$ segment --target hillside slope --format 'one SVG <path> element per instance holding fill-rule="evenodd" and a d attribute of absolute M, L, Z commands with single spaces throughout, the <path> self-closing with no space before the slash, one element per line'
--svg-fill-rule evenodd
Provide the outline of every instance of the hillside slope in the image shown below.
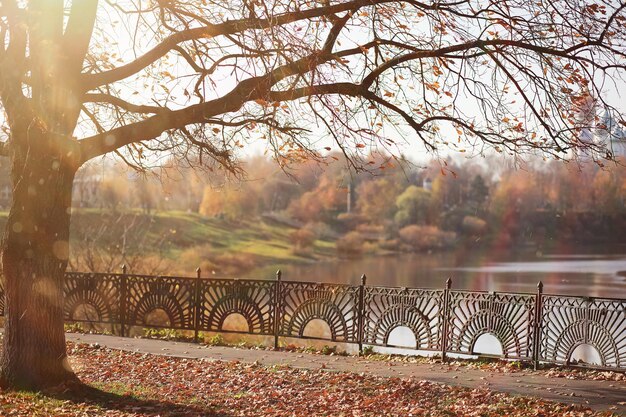
<path fill-rule="evenodd" d="M 130 269 L 140 273 L 191 274 L 199 267 L 207 274 L 239 274 L 271 263 L 303 263 L 335 256 L 335 243 L 324 240 L 315 240 L 311 248 L 306 250 L 295 250 L 290 236 L 295 229 L 284 225 L 272 224 L 257 219 L 237 222 L 216 218 L 207 218 L 194 213 L 172 211 L 147 214 L 137 210 L 118 212 L 93 209 L 74 209 L 72 215 L 70 268 L 84 270 L 117 271 L 124 262 Z M 0 213 L 0 227 L 4 227 L 8 213 Z"/>

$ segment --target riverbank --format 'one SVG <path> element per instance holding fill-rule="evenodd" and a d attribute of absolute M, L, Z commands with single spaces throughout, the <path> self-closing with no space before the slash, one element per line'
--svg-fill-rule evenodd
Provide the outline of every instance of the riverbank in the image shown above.
<path fill-rule="evenodd" d="M 449 274 L 459 278 L 463 288 L 482 280 L 474 274 L 477 268 L 497 262 L 544 261 L 542 255 L 549 253 L 590 254 L 618 252 L 625 253 L 626 247 L 613 245 L 579 249 L 571 245 L 562 245 L 547 253 L 532 245 L 514 248 L 489 246 L 484 238 L 476 241 L 460 240 L 454 249 L 408 253 L 390 248 L 388 244 L 379 234 L 370 234 L 351 243 L 351 232 L 343 236 L 321 227 L 300 229 L 298 223 L 291 222 L 277 215 L 243 221 L 233 221 L 218 217 L 205 217 L 195 213 L 175 211 L 159 211 L 148 214 L 140 210 L 113 211 L 106 209 L 74 209 L 71 228 L 70 270 L 81 271 L 118 272 L 124 263 L 130 272 L 150 274 L 195 276 L 197 267 L 201 268 L 203 276 L 243 276 L 271 279 L 278 268 L 282 269 L 285 277 L 323 281 L 356 283 L 361 274 L 365 273 L 373 279 L 378 279 L 378 285 L 425 286 L 440 287 Z M 341 248 L 359 248 L 356 255 L 349 258 Z M 0 213 L 0 228 L 4 227 L 8 213 Z M 531 286 L 544 277 L 534 273 Z M 517 282 L 519 273 L 512 274 L 510 282 Z M 512 272 L 526 273 L 523 268 L 512 268 Z M 415 282 L 409 277 L 420 276 L 420 282 Z"/>
<path fill-rule="evenodd" d="M 334 239 L 315 238 L 305 251 L 298 248 L 292 235 L 298 229 L 286 225 L 254 219 L 235 222 L 220 218 L 209 218 L 193 213 L 174 211 L 161 211 L 148 214 L 138 210 L 127 210 L 122 212 L 94 209 L 73 209 L 71 229 L 70 254 L 70 269 L 104 272 L 116 272 L 123 263 L 132 271 L 139 273 L 156 273 L 186 275 L 195 275 L 196 268 L 200 267 L 205 275 L 238 275 L 266 265 L 281 264 L 305 264 L 323 260 L 336 260 Z M 0 214 L 0 228 L 4 228 L 7 216 L 6 212 Z"/>
<path fill-rule="evenodd" d="M 376 256 L 399 255 L 407 252 L 385 246 L 379 234 L 358 234 L 351 232 L 344 235 L 337 233 L 324 224 L 304 227 L 294 220 L 277 215 L 235 221 L 220 217 L 206 217 L 196 213 L 176 211 L 158 211 L 147 213 L 138 209 L 115 211 L 108 209 L 73 209 L 72 214 L 69 269 L 79 271 L 118 272 L 122 264 L 126 265 L 129 271 L 137 273 L 193 276 L 199 267 L 205 276 L 221 276 L 246 275 L 272 277 L 276 266 L 308 265 L 321 262 L 332 262 Z M 7 212 L 0 212 L 0 229 L 5 227 Z"/>

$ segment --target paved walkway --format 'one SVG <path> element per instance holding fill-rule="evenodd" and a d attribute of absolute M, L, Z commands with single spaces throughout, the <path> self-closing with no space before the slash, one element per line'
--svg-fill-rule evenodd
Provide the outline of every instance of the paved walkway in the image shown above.
<path fill-rule="evenodd" d="M 296 368 L 321 369 L 332 371 L 363 373 L 386 377 L 409 377 L 471 388 L 486 387 L 496 391 L 520 395 L 539 397 L 553 401 L 570 404 L 582 404 L 597 410 L 610 410 L 626 417 L 626 382 L 571 380 L 563 378 L 549 378 L 541 374 L 528 371 L 513 373 L 500 373 L 443 364 L 420 364 L 378 361 L 369 361 L 365 358 L 336 356 L 327 356 L 303 353 L 240 349 L 229 347 L 210 347 L 189 343 L 99 335 L 67 334 L 67 339 L 75 342 L 94 343 L 111 348 L 129 351 L 156 354 L 184 358 L 248 362 L 257 362 L 262 365 L 288 365 Z"/>

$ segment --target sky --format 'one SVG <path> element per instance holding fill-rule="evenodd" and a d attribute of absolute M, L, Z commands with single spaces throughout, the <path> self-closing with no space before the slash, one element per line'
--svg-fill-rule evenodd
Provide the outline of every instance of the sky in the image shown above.
<path fill-rule="evenodd" d="M 123 20 L 109 9 L 103 9 L 99 16 L 99 25 L 102 30 L 102 39 L 108 39 L 104 52 L 109 54 L 110 60 L 116 65 L 133 60 L 154 44 L 153 38 L 150 34 L 150 26 L 154 26 L 154 22 L 145 21 L 139 34 L 134 30 L 136 26 L 135 15 L 128 21 Z M 185 66 L 165 58 L 152 71 L 156 73 L 167 71 L 172 77 L 163 76 L 159 82 L 144 82 L 143 78 L 135 78 L 129 86 L 119 92 L 120 96 L 136 102 L 151 104 L 153 98 L 159 98 L 177 96 L 176 102 L 183 103 L 183 90 L 192 84 L 191 78 L 178 77 L 186 72 Z M 417 161 L 423 161 L 432 156 L 419 141 L 415 139 L 415 133 L 408 128 L 386 124 L 383 129 L 387 136 L 395 140 L 398 145 L 397 153 L 401 153 Z M 624 113 L 626 113 L 626 101 L 623 96 L 626 84 L 623 80 L 613 85 L 605 85 L 605 98 Z M 443 157 L 450 155 L 461 157 L 473 157 L 477 152 L 463 152 L 477 149 L 470 146 L 457 145 L 454 140 L 451 146 L 441 146 L 438 156 Z M 220 95 L 233 88 L 235 83 L 227 70 L 214 74 L 212 81 L 217 85 L 215 92 Z M 344 48 L 361 43 L 366 40 L 368 35 L 356 28 L 350 28 L 342 38 Z M 242 156 L 260 155 L 266 152 L 268 148 L 266 141 L 256 139 L 240 150 Z M 314 132 L 310 137 L 323 154 L 325 147 L 329 147 L 334 151 L 338 150 L 326 134 L 318 134 Z M 472 102 L 462 95 L 459 101 L 460 107 L 466 109 L 470 117 L 481 115 L 472 106 Z M 452 127 L 444 127 L 444 133 L 452 138 L 456 136 Z M 80 137 L 93 133 L 81 127 L 76 134 Z M 92 46 L 99 50 L 96 37 Z M 428 30 L 426 26 L 420 30 Z M 143 2 L 146 6 L 150 2 Z M 369 147 L 363 151 L 369 151 Z"/>

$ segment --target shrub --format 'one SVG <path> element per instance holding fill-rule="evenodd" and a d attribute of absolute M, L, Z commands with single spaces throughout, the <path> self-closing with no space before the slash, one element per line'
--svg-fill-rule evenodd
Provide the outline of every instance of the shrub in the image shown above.
<path fill-rule="evenodd" d="M 307 228 L 302 228 L 296 230 L 291 233 L 289 237 L 294 249 L 299 251 L 308 249 L 312 247 L 316 239 L 316 236 L 314 232 Z"/>
<path fill-rule="evenodd" d="M 482 234 L 486 231 L 487 227 L 486 221 L 474 216 L 464 216 L 462 223 L 462 229 L 464 233 L 472 235 L 478 235 Z"/>
<path fill-rule="evenodd" d="M 400 241 L 397 239 L 389 239 L 387 240 L 383 240 L 383 241 L 379 243 L 379 248 L 382 249 L 392 251 L 396 251 L 400 249 Z"/>
<path fill-rule="evenodd" d="M 352 231 L 348 233 L 341 238 L 337 240 L 336 245 L 337 252 L 341 255 L 348 256 L 358 256 L 362 254 L 364 249 L 364 243 L 363 238 L 360 233 Z"/>
<path fill-rule="evenodd" d="M 320 353 L 324 355 L 333 355 L 337 353 L 337 346 L 332 346 L 324 345 L 321 350 Z"/>
<path fill-rule="evenodd" d="M 399 231 L 400 239 L 414 250 L 420 251 L 438 249 L 449 247 L 453 244 L 456 237 L 456 234 L 452 232 L 445 232 L 434 226 L 423 226 L 411 225 L 406 227 L 405 227 Z"/>
<path fill-rule="evenodd" d="M 398 227 L 401 227 L 406 225 L 410 223 L 411 221 L 411 217 L 409 212 L 405 210 L 401 210 L 397 212 L 396 213 L 394 217 L 394 221 Z"/>
<path fill-rule="evenodd" d="M 163 328 L 144 328 L 143 333 L 145 338 L 170 340 L 185 341 L 191 338 L 178 331 L 173 329 Z"/>
<path fill-rule="evenodd" d="M 370 356 L 374 354 L 374 350 L 373 346 L 363 346 L 362 352 L 362 356 Z"/>
<path fill-rule="evenodd" d="M 338 239 L 338 234 L 334 231 L 332 227 L 327 224 L 323 222 L 310 222 L 305 225 L 306 229 L 314 233 L 317 239 L 329 240 Z"/>
<path fill-rule="evenodd" d="M 357 226 L 356 231 L 357 231 L 363 234 L 372 235 L 381 235 L 385 233 L 385 226 L 381 224 L 361 224 Z"/>
<path fill-rule="evenodd" d="M 84 333 L 86 332 L 81 323 L 66 323 L 65 322 L 64 327 L 65 332 L 72 333 Z"/>
<path fill-rule="evenodd" d="M 341 213 L 337 216 L 337 220 L 345 230 L 353 230 L 360 224 L 364 221 L 364 217 L 357 213 L 352 212 L 348 213 Z"/>
<path fill-rule="evenodd" d="M 213 336 L 207 339 L 205 339 L 205 343 L 210 346 L 224 346 L 225 344 L 224 337 L 220 334 L 218 333 Z"/>
<path fill-rule="evenodd" d="M 208 274 L 225 275 L 235 275 L 247 272 L 253 269 L 257 264 L 255 256 L 251 254 L 238 252 L 239 253 L 216 253 L 212 246 L 208 244 L 190 248 L 183 251 L 179 258 L 181 263 L 187 265 L 196 265 L 200 267 L 204 273 Z"/>

